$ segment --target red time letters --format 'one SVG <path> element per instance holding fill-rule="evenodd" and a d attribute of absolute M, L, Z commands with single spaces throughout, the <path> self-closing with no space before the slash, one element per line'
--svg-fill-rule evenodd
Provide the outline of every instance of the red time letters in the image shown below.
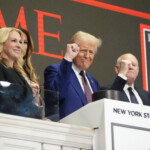
<path fill-rule="evenodd" d="M 37 12 L 38 24 L 38 43 L 39 51 L 37 52 L 33 52 L 40 55 L 43 55 L 56 58 L 61 59 L 63 58 L 63 50 L 61 50 L 60 55 L 53 54 L 51 53 L 47 53 L 45 52 L 44 41 L 44 37 L 47 36 L 51 37 L 56 38 L 59 43 L 60 41 L 60 32 L 57 33 L 57 34 L 45 32 L 44 29 L 44 16 L 51 17 L 59 20 L 59 21 L 61 25 L 61 16 L 56 14 L 49 13 L 37 10 L 33 10 L 36 12 Z M 27 29 L 27 27 L 24 8 L 23 5 L 20 9 L 18 17 L 16 22 L 15 27 L 18 27 L 20 23 L 21 28 Z M 0 27 L 3 28 L 1 27 L 6 27 L 6 26 L 3 15 L 2 14 L 1 9 L 0 12 Z"/>

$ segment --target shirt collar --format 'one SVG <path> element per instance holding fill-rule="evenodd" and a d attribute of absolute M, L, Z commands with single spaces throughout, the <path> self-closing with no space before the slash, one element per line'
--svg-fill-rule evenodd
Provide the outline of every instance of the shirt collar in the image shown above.
<path fill-rule="evenodd" d="M 72 64 L 72 69 L 74 70 L 75 74 L 78 74 L 78 76 L 81 71 L 73 62 Z M 87 73 L 83 70 L 85 74 Z"/>
<path fill-rule="evenodd" d="M 124 89 L 125 91 L 129 89 L 127 88 L 130 87 L 134 90 L 133 91 L 135 90 L 134 85 L 130 86 L 127 84 L 125 84 Z"/>

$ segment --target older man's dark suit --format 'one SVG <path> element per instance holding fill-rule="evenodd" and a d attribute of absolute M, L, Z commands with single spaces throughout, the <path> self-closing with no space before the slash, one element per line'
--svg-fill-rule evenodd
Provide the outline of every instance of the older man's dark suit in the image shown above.
<path fill-rule="evenodd" d="M 150 106 L 150 93 L 146 91 L 139 89 L 138 90 L 135 86 L 135 88 L 139 95 L 142 100 L 143 104 L 149 106 Z M 127 96 L 123 90 L 122 95 L 122 97 L 124 101 L 129 102 L 129 100 Z"/>
<path fill-rule="evenodd" d="M 113 87 L 114 87 L 114 89 L 122 92 L 122 100 L 126 102 L 129 102 L 129 100 L 127 96 L 123 90 L 124 87 L 126 83 L 126 80 L 125 80 L 118 76 L 115 81 L 115 83 Z M 144 105 L 150 106 L 150 92 L 140 89 L 139 89 L 135 87 L 135 89 L 138 93 L 141 98 Z M 103 87 L 103 89 L 110 89 L 111 87 L 112 86 L 108 87 Z"/>

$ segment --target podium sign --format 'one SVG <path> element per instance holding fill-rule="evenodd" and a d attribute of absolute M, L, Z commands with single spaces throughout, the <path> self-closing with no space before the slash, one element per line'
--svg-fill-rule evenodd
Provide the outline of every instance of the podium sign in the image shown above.
<path fill-rule="evenodd" d="M 85 106 L 68 116 L 59 121 L 60 122 L 85 126 L 95 128 L 95 136 L 93 140 L 93 150 L 150 150 L 150 107 L 141 105 L 118 101 L 107 99 L 103 99 L 89 104 Z"/>

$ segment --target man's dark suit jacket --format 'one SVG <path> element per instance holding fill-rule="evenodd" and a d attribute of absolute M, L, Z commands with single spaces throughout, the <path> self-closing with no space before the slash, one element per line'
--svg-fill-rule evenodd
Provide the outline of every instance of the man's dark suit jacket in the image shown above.
<path fill-rule="evenodd" d="M 66 116 L 82 107 L 87 104 L 87 101 L 84 93 L 76 76 L 72 68 L 72 62 L 66 61 L 68 60 L 63 59 L 61 63 L 62 64 L 54 64 L 49 66 L 45 69 L 44 76 L 45 82 L 44 80 L 44 85 L 45 89 L 47 89 L 55 91 L 59 91 L 60 97 L 59 96 L 60 110 L 60 119 Z M 100 90 L 100 87 L 98 82 L 92 76 L 87 73 L 88 74 L 86 74 L 92 88 L 93 92 Z M 44 103 L 47 104 L 47 102 Z"/>
<path fill-rule="evenodd" d="M 143 105 L 145 105 L 150 106 L 150 93 L 147 91 L 141 89 L 137 89 L 135 86 L 135 89 L 138 93 L 141 99 L 142 99 Z M 123 90 L 122 94 L 122 98 L 125 102 L 129 102 L 129 100 L 127 96 Z"/>
<path fill-rule="evenodd" d="M 122 100 L 126 102 L 130 102 L 128 98 L 123 89 L 126 83 L 126 80 L 122 79 L 121 77 L 117 76 L 116 80 L 114 82 L 114 86 L 113 86 L 115 90 L 121 91 L 122 95 Z M 141 98 L 144 105 L 150 106 L 150 92 L 140 89 L 139 89 L 135 87 L 135 89 L 138 93 L 140 97 Z M 112 86 L 104 86 L 106 87 L 102 87 L 100 88 L 104 90 L 108 89 L 112 89 Z"/>

